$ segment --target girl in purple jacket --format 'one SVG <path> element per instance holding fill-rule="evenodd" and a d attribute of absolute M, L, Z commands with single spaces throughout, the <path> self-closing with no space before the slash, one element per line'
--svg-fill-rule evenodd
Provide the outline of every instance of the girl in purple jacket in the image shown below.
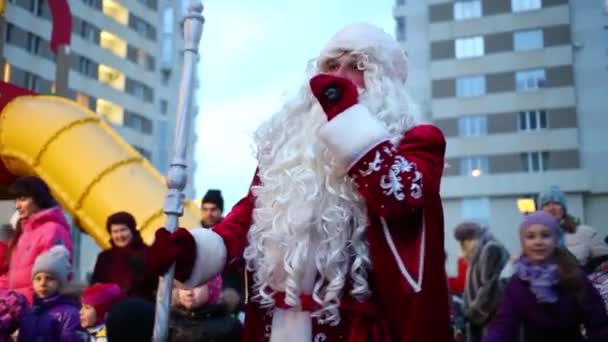
<path fill-rule="evenodd" d="M 69 252 L 63 245 L 57 245 L 37 258 L 32 271 L 32 279 L 34 294 L 34 301 L 32 307 L 24 316 L 20 325 L 18 342 L 36 342 L 40 341 L 51 342 L 85 342 L 88 335 L 80 328 L 79 307 L 78 299 L 59 293 L 67 283 L 70 269 Z"/>
<path fill-rule="evenodd" d="M 608 316 L 603 305 L 602 299 L 580 269 L 575 258 L 565 250 L 558 247 L 560 229 L 558 220 L 549 214 L 539 211 L 527 216 L 520 226 L 520 239 L 522 247 L 522 255 L 515 264 L 515 272 L 504 291 L 502 303 L 496 316 L 490 326 L 485 342 L 536 342 L 547 341 L 576 342 L 580 341 L 601 342 L 608 341 Z"/>

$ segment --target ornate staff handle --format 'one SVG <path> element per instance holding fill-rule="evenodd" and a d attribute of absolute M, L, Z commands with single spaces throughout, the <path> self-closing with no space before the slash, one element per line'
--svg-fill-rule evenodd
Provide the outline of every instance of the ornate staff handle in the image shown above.
<path fill-rule="evenodd" d="M 179 219 L 183 214 L 185 196 L 183 191 L 187 183 L 187 161 L 186 157 L 189 141 L 189 134 L 191 118 L 190 111 L 191 104 L 193 76 L 196 71 L 196 66 L 198 55 L 198 48 L 202 33 L 204 18 L 202 14 L 203 4 L 195 0 L 188 6 L 188 12 L 184 19 L 184 51 L 181 78 L 177 108 L 177 119 L 174 143 L 174 153 L 167 177 L 168 192 L 165 199 L 163 210 L 167 217 L 166 228 L 169 232 L 174 232 L 177 228 Z M 174 278 L 174 264 L 163 278 L 162 277 L 158 287 L 153 340 L 157 342 L 163 342 L 167 340 L 173 278 Z"/>

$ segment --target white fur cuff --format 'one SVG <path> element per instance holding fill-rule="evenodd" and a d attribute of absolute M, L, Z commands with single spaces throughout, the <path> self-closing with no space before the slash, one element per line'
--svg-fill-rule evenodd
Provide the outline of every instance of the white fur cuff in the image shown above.
<path fill-rule="evenodd" d="M 199 228 L 189 230 L 196 243 L 196 258 L 191 276 L 184 284 L 188 287 L 196 287 L 206 283 L 221 272 L 225 265 L 227 251 L 223 239 L 216 233 L 209 229 Z"/>
<path fill-rule="evenodd" d="M 346 172 L 360 159 L 373 148 L 379 144 L 389 139 L 389 133 L 387 129 L 378 119 L 374 117 L 366 107 L 360 104 L 356 104 L 338 115 L 322 127 L 319 132 L 320 138 L 326 143 L 329 148 L 341 162 Z"/>

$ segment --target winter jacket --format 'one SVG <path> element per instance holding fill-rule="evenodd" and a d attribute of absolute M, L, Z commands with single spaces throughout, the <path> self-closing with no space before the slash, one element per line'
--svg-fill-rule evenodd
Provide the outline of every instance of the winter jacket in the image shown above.
<path fill-rule="evenodd" d="M 101 252 L 98 256 L 91 279 L 91 283 L 113 283 L 118 285 L 127 296 L 131 296 L 140 297 L 147 300 L 155 301 L 155 293 L 158 283 L 158 278 L 146 270 L 145 259 L 149 248 L 142 241 L 138 233 L 133 239 L 129 246 L 125 247 L 117 247 L 112 244 L 112 248 Z"/>
<path fill-rule="evenodd" d="M 223 305 L 213 304 L 207 304 L 202 308 L 194 311 L 179 307 L 172 309 L 169 330 L 169 342 L 241 342 L 242 329 L 240 321 L 229 314 Z"/>
<path fill-rule="evenodd" d="M 72 243 L 70 232 L 70 227 L 60 207 L 53 207 L 39 212 L 22 221 L 22 233 L 18 240 L 12 253 L 8 272 L 0 276 L 0 288 L 9 289 L 13 289 L 22 294 L 32 303 L 33 296 L 32 281 L 32 270 L 36 259 L 39 255 L 48 250 L 55 245 L 61 244 L 65 246 L 70 253 L 70 262 L 73 254 Z"/>
<path fill-rule="evenodd" d="M 502 287 L 500 280 L 500 275 L 508 260 L 509 255 L 506 249 L 487 231 L 479 240 L 473 257 L 468 266 L 465 289 L 463 294 L 465 315 L 469 321 L 478 326 L 483 326 L 490 320 L 496 311 L 501 298 Z"/>
<path fill-rule="evenodd" d="M 107 340 L 107 330 L 104 323 L 95 327 L 87 329 L 88 337 L 87 342 L 106 342 Z"/>
<path fill-rule="evenodd" d="M 56 295 L 45 299 L 34 297 L 34 302 L 32 307 L 24 316 L 20 325 L 18 342 L 85 342 L 87 339 L 87 333 L 80 328 L 79 308 L 77 300 L 68 296 L 62 295 Z"/>
<path fill-rule="evenodd" d="M 449 277 L 448 282 L 449 290 L 454 294 L 462 294 L 464 291 L 466 280 L 466 276 L 468 268 L 467 263 L 464 257 L 459 257 L 457 261 L 457 275 L 454 277 Z"/>
<path fill-rule="evenodd" d="M 585 266 L 590 259 L 608 255 L 608 244 L 606 244 L 602 236 L 592 227 L 585 225 L 579 225 L 577 228 L 575 233 L 566 233 L 564 236 L 566 247 L 577 259 L 581 265 Z"/>
<path fill-rule="evenodd" d="M 601 298 L 598 293 L 588 280 L 584 277 L 585 289 L 583 303 L 579 303 L 574 294 L 567 290 L 558 289 L 559 299 L 557 303 L 539 303 L 529 287 L 529 283 L 514 275 L 505 288 L 502 302 L 498 312 L 491 324 L 484 342 L 543 342 L 547 341 L 576 342 L 583 341 L 581 334 L 581 325 L 584 326 L 589 342 L 603 342 L 608 341 L 608 317 Z"/>

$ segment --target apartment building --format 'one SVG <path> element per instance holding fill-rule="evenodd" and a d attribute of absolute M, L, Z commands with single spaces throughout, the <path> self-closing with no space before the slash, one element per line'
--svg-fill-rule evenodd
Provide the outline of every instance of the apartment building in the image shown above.
<path fill-rule="evenodd" d="M 464 220 L 474 220 L 490 226 L 495 235 L 505 243 L 513 253 L 518 252 L 518 225 L 526 211 L 533 210 L 536 195 L 551 185 L 559 185 L 567 194 L 569 211 L 604 234 L 608 234 L 608 147 L 604 133 L 608 127 L 607 105 L 604 99 L 608 91 L 608 18 L 601 1 L 533 0 L 474 0 L 462 1 L 440 0 L 413 1 L 397 0 L 393 10 L 396 26 L 395 34 L 409 56 L 410 66 L 409 89 L 425 114 L 442 129 L 447 138 L 446 167 L 442 185 L 446 228 L 446 248 L 451 258 L 458 257 L 458 248 L 452 237 L 452 227 Z"/>
<path fill-rule="evenodd" d="M 183 40 L 181 24 L 185 8 L 182 1 L 158 0 L 69 0 L 72 17 L 72 36 L 70 50 L 69 92 L 68 97 L 102 116 L 116 131 L 164 174 L 168 171 L 170 159 L 181 70 Z M 8 0 L 5 17 L 2 80 L 42 93 L 54 93 L 55 55 L 50 49 L 51 15 L 47 0 Z M 98 249 L 87 236 L 75 233 L 76 267 L 83 274 L 92 269 Z M 195 126 L 191 124 L 189 166 L 189 181 L 186 195 L 191 198 L 195 195 L 193 177 L 196 165 L 193 155 L 196 138 Z M 198 112 L 198 106 L 194 104 L 192 110 L 194 117 Z"/>

